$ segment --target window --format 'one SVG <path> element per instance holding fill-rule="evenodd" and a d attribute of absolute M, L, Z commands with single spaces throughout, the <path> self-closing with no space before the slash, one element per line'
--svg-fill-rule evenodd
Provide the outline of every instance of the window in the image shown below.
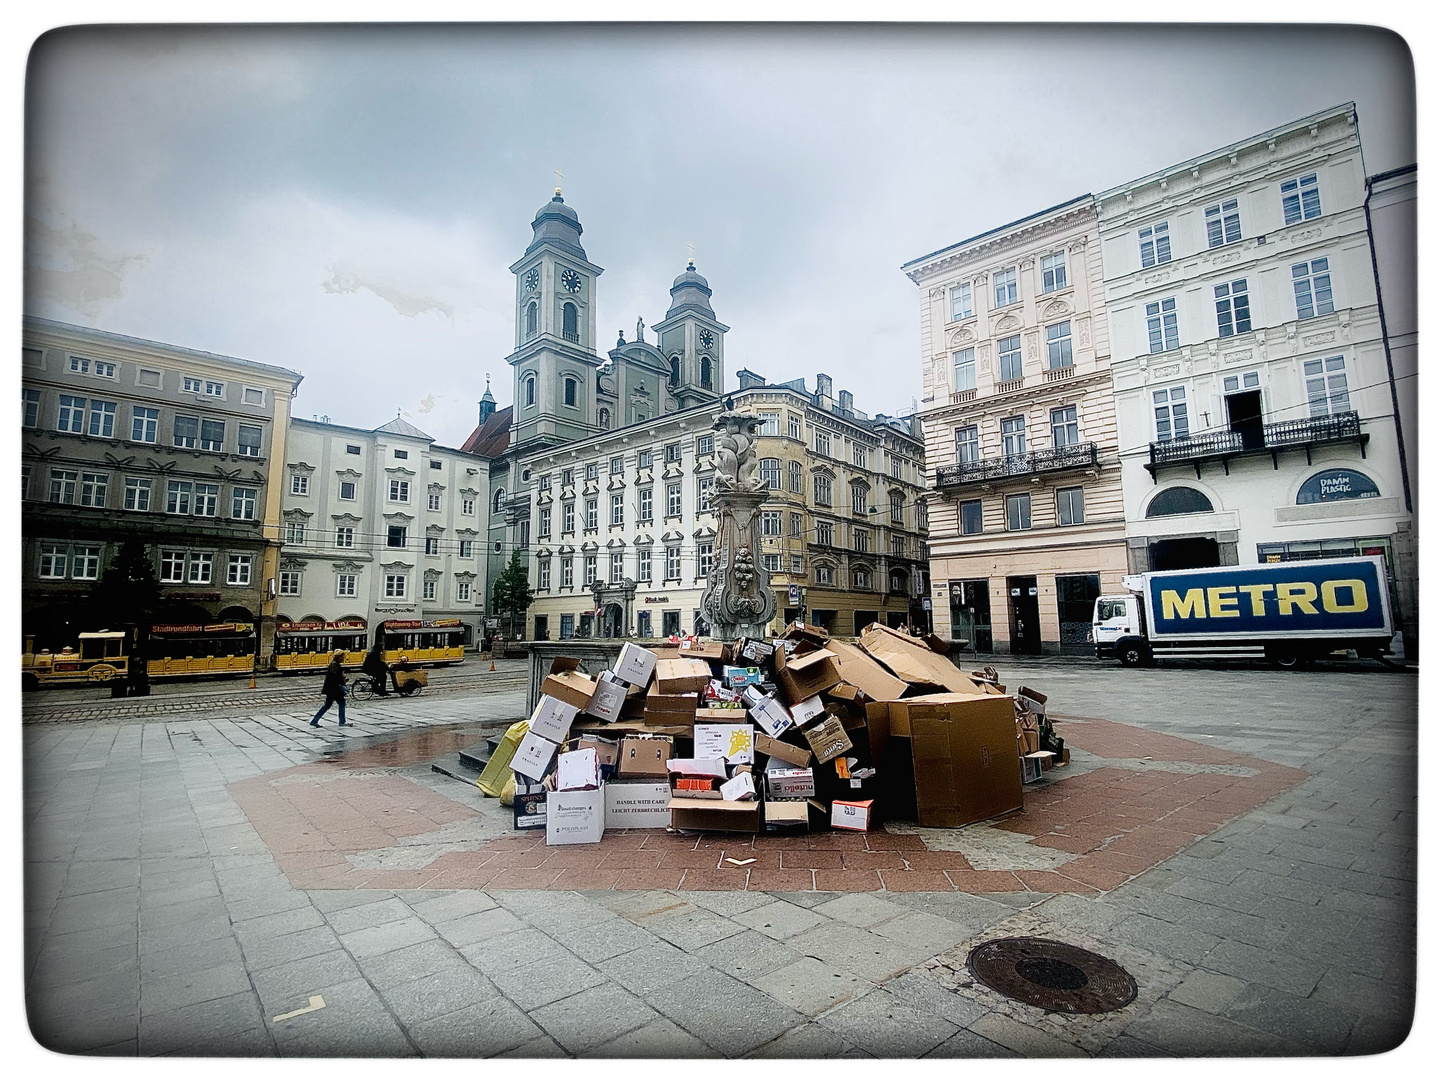
<path fill-rule="evenodd" d="M 697 513 L 706 513 L 712 510 L 712 501 L 714 492 L 715 480 L 714 476 L 707 476 L 697 478 Z"/>
<path fill-rule="evenodd" d="M 665 446 L 664 451 L 664 459 L 666 463 L 679 463 L 682 459 L 682 449 L 681 444 L 677 442 Z"/>
<path fill-rule="evenodd" d="M 597 556 L 593 554 L 584 556 L 584 577 L 583 582 L 586 587 L 590 586 L 594 583 L 597 573 Z"/>
<path fill-rule="evenodd" d="M 1021 349 L 1021 336 L 1016 335 L 1000 339 L 997 345 L 999 360 L 999 381 L 1006 384 L 1023 378 L 1023 363 Z"/>
<path fill-rule="evenodd" d="M 1067 321 L 1046 327 L 1048 365 L 1051 370 L 1072 367 L 1071 323 Z"/>
<path fill-rule="evenodd" d="M 224 384 L 221 382 L 207 381 L 204 386 L 204 395 L 219 398 L 224 398 Z"/>
<path fill-rule="evenodd" d="M 959 514 L 962 534 L 972 535 L 983 533 L 983 527 L 982 500 L 970 500 L 959 503 Z"/>
<path fill-rule="evenodd" d="M 394 479 L 389 480 L 389 500 L 395 502 L 409 503 L 409 481 Z"/>
<path fill-rule="evenodd" d="M 1319 258 L 1313 260 L 1292 265 L 1292 280 L 1296 300 L 1297 318 L 1304 319 L 1334 312 L 1333 296 L 1327 258 Z"/>
<path fill-rule="evenodd" d="M 291 495 L 306 496 L 309 492 L 309 478 L 308 474 L 298 473 L 292 473 L 291 478 Z"/>
<path fill-rule="evenodd" d="M 175 416 L 173 426 L 173 445 L 178 448 L 197 448 L 199 432 L 199 417 Z"/>
<path fill-rule="evenodd" d="M 532 336 L 537 333 L 538 327 L 538 305 L 533 301 L 527 306 L 525 320 L 525 330 L 527 337 Z M 533 396 L 527 400 L 527 404 L 533 404 Z"/>
<path fill-rule="evenodd" d="M 585 528 L 588 530 L 594 530 L 598 529 L 598 499 L 592 498 L 585 501 Z"/>
<path fill-rule="evenodd" d="M 623 475 L 623 457 L 612 457 L 609 461 L 609 470 L 611 476 Z"/>
<path fill-rule="evenodd" d="M 305 543 L 305 537 L 306 527 L 303 522 L 293 522 L 286 522 L 285 531 L 285 543 L 289 544 L 302 545 Z"/>
<path fill-rule="evenodd" d="M 300 596 L 302 576 L 300 571 L 282 571 L 279 574 L 278 591 L 280 595 L 292 596 Z"/>
<path fill-rule="evenodd" d="M 802 514 L 793 512 L 789 514 L 789 536 L 796 538 L 803 538 L 804 532 L 804 519 Z"/>
<path fill-rule="evenodd" d="M 817 585 L 834 585 L 834 568 L 829 566 L 816 566 L 815 572 Z"/>
<path fill-rule="evenodd" d="M 469 559 L 474 557 L 474 540 L 463 539 L 458 542 L 458 557 L 465 559 Z"/>
<path fill-rule="evenodd" d="M 432 537 L 426 536 L 424 543 L 424 555 L 440 555 L 440 541 L 438 537 Z"/>
<path fill-rule="evenodd" d="M 968 282 L 950 288 L 951 310 L 951 321 L 956 321 L 972 317 L 973 310 L 971 286 Z"/>
<path fill-rule="evenodd" d="M 538 560 L 539 577 L 538 588 L 542 590 L 549 590 L 551 587 L 551 560 L 548 558 L 543 558 Z"/>
<path fill-rule="evenodd" d="M 1232 199 L 1207 208 L 1205 212 L 1208 246 L 1212 248 L 1240 240 L 1241 236 L 1240 219 L 1238 209 L 1238 200 Z"/>
<path fill-rule="evenodd" d="M 200 425 L 200 448 L 205 451 L 218 452 L 223 449 L 225 430 L 225 425 L 223 421 L 204 419 Z"/>
<path fill-rule="evenodd" d="M 762 564 L 764 568 L 768 573 L 777 574 L 781 571 L 781 556 L 778 554 L 764 554 L 762 557 Z"/>
<path fill-rule="evenodd" d="M 408 592 L 408 576 L 404 574 L 385 574 L 384 596 L 389 599 L 404 599 Z"/>
<path fill-rule="evenodd" d="M 623 553 L 617 552 L 611 552 L 609 559 L 609 583 L 614 584 L 619 583 L 623 577 Z"/>
<path fill-rule="evenodd" d="M 763 436 L 779 436 L 779 414 L 772 412 L 763 412 L 759 414 L 760 421 L 756 435 Z"/>
<path fill-rule="evenodd" d="M 588 463 L 585 468 L 585 477 L 587 481 L 594 481 L 598 479 L 598 463 Z"/>
<path fill-rule="evenodd" d="M 471 598 L 471 583 L 467 581 L 460 581 L 456 583 L 456 598 L 457 602 L 469 602 Z"/>
<path fill-rule="evenodd" d="M 868 459 L 867 449 L 863 445 L 852 443 L 852 464 L 863 468 L 867 467 Z"/>
<path fill-rule="evenodd" d="M 237 586 L 249 585 L 251 581 L 251 574 L 253 562 L 253 556 L 247 554 L 243 555 L 232 554 L 228 557 L 227 576 L 226 581 L 228 585 Z"/>
<path fill-rule="evenodd" d="M 441 494 L 432 492 L 428 494 L 428 511 L 441 511 Z"/>
<path fill-rule="evenodd" d="M 817 522 L 815 530 L 816 532 L 816 543 L 828 546 L 833 546 L 833 523 L 829 522 Z"/>
<path fill-rule="evenodd" d="M 574 483 L 574 468 L 562 470 L 561 476 L 561 487 L 573 487 Z"/>
<path fill-rule="evenodd" d="M 1006 529 L 1012 531 L 1025 530 L 1031 528 L 1031 509 L 1030 494 L 1006 495 Z"/>
<path fill-rule="evenodd" d="M 158 438 L 158 409 L 136 407 L 132 408 L 132 429 L 131 440 L 135 442 L 148 443 L 156 443 Z"/>
<path fill-rule="evenodd" d="M 476 505 L 474 497 L 466 497 L 462 499 L 462 515 L 471 516 L 475 515 L 475 507 Z M 544 479 L 548 480 L 548 477 Z"/>
<path fill-rule="evenodd" d="M 852 573 L 853 587 L 857 589 L 870 589 L 870 574 L 868 570 L 864 568 L 856 568 Z"/>
<path fill-rule="evenodd" d="M 524 381 L 524 406 L 529 407 L 534 406 L 536 402 L 536 379 L 532 376 L 528 376 Z M 534 305 L 531 305 L 533 311 Z M 533 329 L 529 332 L 533 333 Z"/>
<path fill-rule="evenodd" d="M 562 511 L 563 515 L 563 533 L 569 534 L 574 532 L 575 528 L 575 504 L 572 502 L 563 503 Z"/>
<path fill-rule="evenodd" d="M 1042 278 L 1042 292 L 1047 293 L 1064 289 L 1067 285 L 1065 254 L 1063 251 L 1041 259 Z"/>
<path fill-rule="evenodd" d="M 50 475 L 50 502 L 62 504 L 74 504 L 78 475 L 76 471 L 52 469 Z"/>
<path fill-rule="evenodd" d="M 682 487 L 680 483 L 667 484 L 667 516 L 672 517 L 682 516 Z"/>
<path fill-rule="evenodd" d="M 651 553 L 649 549 L 642 549 L 638 552 L 637 559 L 637 580 L 648 583 L 652 580 Z"/>
<path fill-rule="evenodd" d="M 781 521 L 782 515 L 780 511 L 771 511 L 767 510 L 761 512 L 761 535 L 769 537 L 777 537 L 781 535 Z"/>
<path fill-rule="evenodd" d="M 538 522 L 537 533 L 538 537 L 545 538 L 550 537 L 551 533 L 551 507 L 540 507 L 538 511 Z"/>
<path fill-rule="evenodd" d="M 353 548 L 355 545 L 355 532 L 353 526 L 337 526 L 335 530 L 335 546 L 339 548 Z"/>
<path fill-rule="evenodd" d="M 162 583 L 180 583 L 184 582 L 185 555 L 184 551 L 162 550 L 160 579 Z"/>
<path fill-rule="evenodd" d="M 172 514 L 189 514 L 191 509 L 192 487 L 191 482 L 173 481 L 167 483 L 167 499 L 166 512 Z"/>
<path fill-rule="evenodd" d="M 1171 255 L 1167 222 L 1161 222 L 1151 226 L 1142 227 L 1139 231 L 1140 250 L 1142 267 L 1149 267 L 1170 261 Z"/>
<path fill-rule="evenodd" d="M 891 543 L 891 553 L 893 558 L 904 558 L 905 554 L 905 539 L 901 536 L 892 536 Z"/>
<path fill-rule="evenodd" d="M 242 400 L 245 405 L 256 406 L 264 406 L 264 389 L 245 387 L 242 393 Z"/>
<path fill-rule="evenodd" d="M 1016 458 L 1025 455 L 1025 418 L 1021 416 L 1003 419 L 1001 424 L 1003 453 L 1006 458 Z"/>
<path fill-rule="evenodd" d="M 339 499 L 346 501 L 354 501 L 356 498 L 356 484 L 352 481 L 341 481 L 339 485 Z"/>
<path fill-rule="evenodd" d="M 1303 364 L 1310 416 L 1315 417 L 1340 414 L 1351 410 L 1343 355 L 1322 359 L 1308 360 Z"/>
<path fill-rule="evenodd" d="M 150 507 L 152 483 L 149 479 L 126 477 L 123 509 L 134 511 L 149 511 Z"/>
<path fill-rule="evenodd" d="M 804 556 L 797 554 L 790 555 L 790 573 L 794 575 L 804 574 Z"/>
<path fill-rule="evenodd" d="M 1184 387 L 1155 390 L 1152 395 L 1156 420 L 1156 433 L 1157 441 L 1164 442 L 1188 436 L 1188 418 Z"/>
<path fill-rule="evenodd" d="M 678 384 L 680 380 L 680 357 L 677 355 L 670 358 L 669 384 L 673 386 Z"/>
<path fill-rule="evenodd" d="M 432 601 L 436 599 L 437 589 L 437 578 L 427 576 L 422 583 L 422 599 Z"/>
<path fill-rule="evenodd" d="M 31 428 L 38 427 L 39 421 L 39 413 L 41 394 L 39 390 L 22 389 L 22 426 Z"/>
<path fill-rule="evenodd" d="M 653 520 L 653 491 L 650 487 L 639 490 L 639 520 L 643 522 L 648 522 Z"/>
<path fill-rule="evenodd" d="M 242 520 L 254 520 L 258 489 L 246 487 L 234 487 L 232 491 L 232 518 Z"/>
<path fill-rule="evenodd" d="M 561 560 L 562 576 L 562 587 L 569 588 L 573 587 L 573 560 L 570 558 L 565 558 Z"/>
<path fill-rule="evenodd" d="M 100 548 L 92 546 L 78 546 L 73 550 L 72 567 L 72 577 L 79 580 L 97 580 L 99 576 L 99 558 Z"/>
<path fill-rule="evenodd" d="M 1232 282 L 1218 285 L 1214 287 L 1219 337 L 1224 338 L 1238 333 L 1249 332 L 1251 325 L 1247 283 L 1246 279 L 1238 279 Z"/>
<path fill-rule="evenodd" d="M 574 304 L 566 303 L 562 309 L 562 335 L 566 340 L 578 343 L 579 339 L 578 326 L 578 309 Z"/>
<path fill-rule="evenodd" d="M 575 379 L 571 378 L 565 378 L 563 388 L 563 400 L 565 405 L 573 407 L 577 404 L 577 389 L 578 385 Z"/>
<path fill-rule="evenodd" d="M 106 503 L 106 498 L 108 483 L 108 474 L 86 472 L 81 475 L 80 505 L 94 507 L 104 507 Z"/>
<path fill-rule="evenodd" d="M 977 425 L 971 425 L 955 429 L 957 459 L 961 464 L 978 462 L 980 458 L 980 446 Z"/>
<path fill-rule="evenodd" d="M 610 523 L 611 527 L 618 526 L 624 525 L 624 498 L 623 494 L 616 493 L 611 495 L 610 516 Z"/>
<path fill-rule="evenodd" d="M 799 440 L 803 440 L 801 422 L 799 418 L 793 415 L 787 415 L 787 436 L 792 439 Z"/>
<path fill-rule="evenodd" d="M 202 383 L 200 379 L 187 376 L 183 378 L 183 391 L 189 393 L 200 393 L 202 388 Z"/>
<path fill-rule="evenodd" d="M 996 309 L 1018 302 L 1017 277 L 1017 268 L 1011 268 L 997 272 L 994 277 L 994 296 Z"/>
<path fill-rule="evenodd" d="M 904 495 L 899 492 L 892 492 L 890 496 L 890 519 L 892 523 L 902 525 L 904 524 L 904 510 L 905 502 Z"/>
<path fill-rule="evenodd" d="M 967 348 L 953 353 L 954 367 L 954 390 L 957 392 L 974 389 L 976 385 L 976 375 L 975 352 L 974 348 Z"/>
<path fill-rule="evenodd" d="M 429 460 L 429 466 L 431 470 L 443 470 L 444 464 L 441 460 L 434 459 Z"/>
<path fill-rule="evenodd" d="M 350 573 L 337 573 L 336 578 L 336 597 L 353 597 L 357 595 L 357 575 Z"/>
<path fill-rule="evenodd" d="M 1057 504 L 1057 523 L 1062 526 L 1083 524 L 1085 519 L 1083 491 L 1082 487 L 1058 488 L 1056 492 Z"/>
<path fill-rule="evenodd" d="M 1078 445 L 1079 441 L 1077 405 L 1051 409 L 1050 417 L 1052 432 L 1052 445 L 1056 448 Z"/>
<path fill-rule="evenodd" d="M 1153 498 L 1148 505 L 1145 512 L 1146 518 L 1196 513 L 1213 513 L 1213 506 L 1208 497 L 1194 488 L 1181 486 L 1166 489 Z"/>
<path fill-rule="evenodd" d="M 853 528 L 852 533 L 853 547 L 856 552 L 868 552 L 871 550 L 870 541 L 870 533 L 869 529 Z"/>
<path fill-rule="evenodd" d="M 359 456 L 362 451 L 361 445 L 351 444 L 347 444 L 345 447 L 345 454 L 350 455 Z M 258 428 L 253 430 L 259 430 Z"/>
<path fill-rule="evenodd" d="M 707 356 L 702 356 L 700 364 L 700 379 L 702 388 L 712 389 L 712 360 Z"/>
<path fill-rule="evenodd" d="M 781 486 L 781 464 L 778 458 L 761 458 L 759 464 L 759 476 L 767 489 L 779 490 Z"/>
<path fill-rule="evenodd" d="M 394 459 L 408 460 L 408 450 L 395 449 L 392 451 Z"/>
<path fill-rule="evenodd" d="M 386 542 L 386 546 L 390 548 L 406 548 L 408 537 L 406 527 L 398 525 L 391 525 L 387 527 Z"/>
<path fill-rule="evenodd" d="M 258 426 L 254 425 L 240 424 L 237 429 L 237 453 L 241 456 L 261 457 L 262 429 Z"/>
<path fill-rule="evenodd" d="M 1282 205 L 1285 224 L 1289 225 L 1321 215 L 1321 209 L 1317 173 L 1311 173 L 1281 183 Z"/>
<path fill-rule="evenodd" d="M 1174 298 L 1168 298 L 1146 304 L 1147 327 L 1150 353 L 1158 353 L 1178 347 L 1178 320 L 1176 312 L 1176 302 Z"/>
<path fill-rule="evenodd" d="M 69 368 L 71 372 L 88 374 L 90 369 L 90 360 L 72 356 L 69 361 Z"/>
<path fill-rule="evenodd" d="M 803 467 L 801 463 L 797 461 L 790 461 L 787 466 L 789 481 L 789 492 L 803 494 Z"/>
<path fill-rule="evenodd" d="M 638 452 L 637 457 L 637 470 L 649 469 L 653 467 L 653 452 L 648 450 L 643 450 Z M 711 450 L 713 450 L 713 438 L 711 438 Z M 707 449 L 706 453 L 712 452 Z"/>
<path fill-rule="evenodd" d="M 85 430 L 85 407 L 86 399 L 67 395 L 60 395 L 56 426 L 58 431 L 79 434 L 83 434 Z"/>
<path fill-rule="evenodd" d="M 832 506 L 832 490 L 833 486 L 832 477 L 817 473 L 813 475 L 814 485 L 814 500 L 817 506 Z"/>
<path fill-rule="evenodd" d="M 863 516 L 867 511 L 866 507 L 869 487 L 861 483 L 851 483 L 852 501 L 852 513 Z"/>
<path fill-rule="evenodd" d="M 43 579 L 59 579 L 65 577 L 68 564 L 68 548 L 63 545 L 46 543 L 40 545 L 40 554 L 39 577 Z"/>
<path fill-rule="evenodd" d="M 210 584 L 213 578 L 213 568 L 214 556 L 210 553 L 195 553 L 191 552 L 189 558 L 189 574 L 188 581 L 192 584 Z"/>
<path fill-rule="evenodd" d="M 678 580 L 680 576 L 680 548 L 676 546 L 667 546 L 665 550 L 666 554 L 666 580 Z"/>
<path fill-rule="evenodd" d="M 815 434 L 815 452 L 819 454 L 829 457 L 831 453 L 831 442 L 829 433 L 817 431 Z"/>
<path fill-rule="evenodd" d="M 91 399 L 88 422 L 88 434 L 93 437 L 113 438 L 115 427 L 116 403 Z"/>

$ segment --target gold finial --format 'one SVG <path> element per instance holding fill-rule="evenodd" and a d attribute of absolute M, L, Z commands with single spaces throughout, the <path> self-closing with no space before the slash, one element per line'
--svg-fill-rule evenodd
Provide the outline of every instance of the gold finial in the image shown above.
<path fill-rule="evenodd" d="M 563 174 L 559 169 L 553 170 L 555 175 L 557 178 L 557 184 L 555 190 L 555 195 L 558 196 L 562 195 L 561 181 L 563 181 Z"/>
<path fill-rule="evenodd" d="M 694 256 L 693 258 L 694 247 L 693 243 L 687 242 L 686 246 L 688 258 L 688 268 L 693 269 L 694 267 Z"/>

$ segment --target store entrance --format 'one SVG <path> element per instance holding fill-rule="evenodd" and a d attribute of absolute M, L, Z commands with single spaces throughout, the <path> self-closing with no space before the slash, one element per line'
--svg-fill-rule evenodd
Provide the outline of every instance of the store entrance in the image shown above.
<path fill-rule="evenodd" d="M 1007 577 L 1007 590 L 1010 599 L 1011 653 L 1037 656 L 1040 652 L 1040 634 L 1037 578 L 1029 577 Z"/>

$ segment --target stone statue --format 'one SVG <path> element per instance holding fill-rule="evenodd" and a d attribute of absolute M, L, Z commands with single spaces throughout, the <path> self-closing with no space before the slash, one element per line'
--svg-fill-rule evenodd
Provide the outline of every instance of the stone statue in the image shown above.
<path fill-rule="evenodd" d="M 644 329 L 645 325 L 642 318 L 637 316 L 637 320 L 635 338 L 636 342 L 641 343 L 645 342 L 644 333 Z"/>
<path fill-rule="evenodd" d="M 755 431 L 759 424 L 759 418 L 731 410 L 720 414 L 712 426 L 719 434 L 716 440 L 715 461 L 717 467 L 716 484 L 717 492 L 758 492 L 764 490 L 765 483 L 758 473 L 758 462 L 755 452 Z"/>
<path fill-rule="evenodd" d="M 717 522 L 714 563 L 701 601 L 701 611 L 717 640 L 764 636 L 777 608 L 777 599 L 769 581 L 769 574 L 757 561 L 755 552 L 760 549 L 759 508 L 765 497 L 765 482 L 759 475 L 755 444 L 759 418 L 728 408 L 714 420 L 716 472 L 714 506 Z"/>

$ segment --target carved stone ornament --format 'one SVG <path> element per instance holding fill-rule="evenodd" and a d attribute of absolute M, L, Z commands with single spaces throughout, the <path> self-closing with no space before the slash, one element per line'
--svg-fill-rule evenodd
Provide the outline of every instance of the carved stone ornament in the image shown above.
<path fill-rule="evenodd" d="M 760 547 L 758 508 L 765 498 L 765 482 L 759 477 L 755 449 L 755 431 L 760 421 L 754 416 L 728 411 L 720 414 L 712 425 L 717 432 L 715 458 L 717 469 L 713 504 L 717 522 L 715 557 L 699 607 L 716 640 L 731 640 L 743 636 L 763 636 L 778 604 L 766 570 L 757 563 L 755 553 Z"/>
<path fill-rule="evenodd" d="M 755 452 L 756 431 L 760 422 L 758 417 L 733 411 L 720 413 L 712 426 L 719 434 L 716 438 L 714 457 L 717 470 L 715 484 L 717 492 L 759 492 L 765 490 L 765 483 L 758 473 L 758 462 Z"/>

